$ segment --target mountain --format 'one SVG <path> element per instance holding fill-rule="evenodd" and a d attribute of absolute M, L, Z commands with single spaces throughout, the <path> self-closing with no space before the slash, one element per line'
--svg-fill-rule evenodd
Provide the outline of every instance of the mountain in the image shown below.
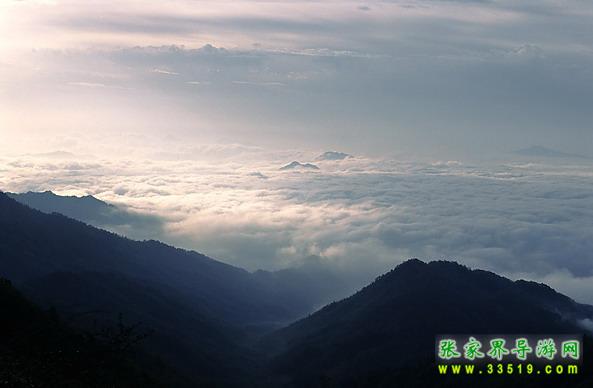
<path fill-rule="evenodd" d="M 317 157 L 315 160 L 320 161 L 331 161 L 342 160 L 353 157 L 349 154 L 336 151 L 327 151 Z"/>
<path fill-rule="evenodd" d="M 320 308 L 330 302 L 342 299 L 346 296 L 351 295 L 359 283 L 358 278 L 351 279 L 350 273 L 345 273 L 317 257 L 308 257 L 301 266 L 274 271 L 259 270 L 253 273 L 253 278 L 271 293 L 281 294 L 284 301 L 296 309 L 308 313 Z"/>
<path fill-rule="evenodd" d="M 255 363 L 254 356 L 243 344 L 249 334 L 239 326 L 222 321 L 203 304 L 180 294 L 173 288 L 110 272 L 56 272 L 49 275 L 31 280 L 21 285 L 22 291 L 42 306 L 50 306 L 58 311 L 64 319 L 85 330 L 92 330 L 97 324 L 108 327 L 117 326 L 120 316 L 140 331 L 148 334 L 142 345 L 146 353 L 161 359 L 168 365 L 174 366 L 181 375 L 191 377 L 195 384 L 206 385 L 224 382 L 228 385 L 236 385 L 236 378 L 246 379 Z"/>
<path fill-rule="evenodd" d="M 204 385 L 224 382 L 228 386 L 247 379 L 255 368 L 251 352 L 244 346 L 252 337 L 294 320 L 305 313 L 290 303 L 294 298 L 286 293 L 270 292 L 270 287 L 247 271 L 214 260 L 198 253 L 175 248 L 156 241 L 133 241 L 58 214 L 46 214 L 23 205 L 0 192 L 0 275 L 9 279 L 35 301 L 45 307 L 54 306 L 63 317 L 85 317 L 73 320 L 76 325 L 85 328 L 95 322 L 112 325 L 119 314 L 155 333 L 147 343 L 148 349 Z"/>
<path fill-rule="evenodd" d="M 425 263 L 418 260 L 410 260 L 397 267 L 351 297 L 325 307 L 312 315 L 266 337 L 260 345 L 269 352 L 271 373 L 286 386 L 401 386 L 408 387 L 447 386 L 431 367 L 434 359 L 434 339 L 437 334 L 564 333 L 584 333 L 578 321 L 593 317 L 593 306 L 579 304 L 543 285 L 522 281 L 515 282 L 486 271 L 472 270 L 452 262 L 437 262 Z"/>
<path fill-rule="evenodd" d="M 179 292 L 206 305 L 220 318 L 249 323 L 265 321 L 288 321 L 298 314 L 266 293 L 252 278 L 250 272 L 217 261 L 195 252 L 178 249 L 156 241 L 133 241 L 58 214 L 45 214 L 20 204 L 0 192 L 0 263 L 3 275 L 17 283 L 59 272 L 80 272 L 84 271 L 113 272 L 173 287 Z"/>
<path fill-rule="evenodd" d="M 576 154 L 567 153 L 544 147 L 540 146 L 533 146 L 526 148 L 517 150 L 512 153 L 526 157 L 549 158 L 558 158 L 589 159 L 584 156 Z"/>
<path fill-rule="evenodd" d="M 44 311 L 27 299 L 5 279 L 0 279 L 0 308 L 2 312 L 0 323 L 0 380 L 2 385 L 8 387 L 62 387 L 66 388 L 119 386 L 124 387 L 165 387 L 158 381 L 167 375 L 156 364 L 152 364 L 150 369 L 143 370 L 136 360 L 134 346 L 141 338 L 129 327 L 120 326 L 121 330 L 116 329 L 99 332 L 81 332 L 71 328 L 63 322 L 51 311 Z M 172 383 L 179 384 L 182 380 L 168 380 Z"/>
<path fill-rule="evenodd" d="M 6 193 L 6 195 L 25 205 L 49 214 L 56 212 L 81 221 L 89 223 L 113 224 L 124 223 L 125 213 L 114 206 L 100 200 L 90 195 L 81 197 L 73 196 L 60 196 L 50 191 L 40 192 L 29 192 L 23 193 Z"/>
<path fill-rule="evenodd" d="M 5 193 L 11 198 L 30 207 L 49 214 L 59 213 L 99 228 L 107 229 L 129 237 L 142 239 L 151 238 L 155 235 L 162 236 L 162 221 L 157 217 L 129 212 L 91 196 L 78 197 L 74 196 L 61 196 L 46 190 L 46 192 L 29 192 L 20 194 Z M 332 300 L 340 299 L 350 294 L 354 287 L 348 284 L 345 274 L 340 274 L 316 260 L 309 260 L 308 264 L 300 267 L 273 272 L 259 271 L 251 275 L 254 281 L 270 295 L 276 295 L 277 299 L 297 313 L 295 317 L 304 315 Z"/>
<path fill-rule="evenodd" d="M 11 198 L 30 207 L 49 214 L 58 213 L 94 226 L 102 228 L 125 235 L 131 238 L 156 238 L 162 234 L 163 223 L 160 217 L 132 212 L 102 201 L 90 195 L 80 197 L 74 196 L 61 196 L 49 191 L 43 192 L 5 193 Z"/>
<path fill-rule="evenodd" d="M 304 163 L 304 164 L 297 161 L 294 161 L 280 168 L 280 170 L 285 170 L 304 169 L 315 170 L 319 170 L 319 167 L 313 164 L 309 163 Z"/>

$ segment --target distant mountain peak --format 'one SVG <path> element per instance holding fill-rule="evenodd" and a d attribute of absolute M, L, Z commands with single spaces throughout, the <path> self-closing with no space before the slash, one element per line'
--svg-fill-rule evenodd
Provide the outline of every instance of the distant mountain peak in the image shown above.
<path fill-rule="evenodd" d="M 72 195 L 68 196 L 59 195 L 49 190 L 41 192 L 30 191 L 23 193 L 14 193 L 6 192 L 7 196 L 31 207 L 49 213 L 56 212 L 61 213 L 79 220 L 81 218 L 70 214 L 73 206 L 93 206 L 102 209 L 107 209 L 111 210 L 114 206 L 99 199 L 91 195 L 77 196 Z"/>
<path fill-rule="evenodd" d="M 296 161 L 294 161 L 280 168 L 280 170 L 287 170 L 302 169 L 319 170 L 319 167 L 313 164 L 309 163 L 303 163 Z"/>
<path fill-rule="evenodd" d="M 381 276 L 386 276 L 394 272 L 400 271 L 417 270 L 421 270 L 429 264 L 425 262 L 416 258 L 412 258 L 405 261 L 398 265 L 390 271 L 383 275 Z"/>
<path fill-rule="evenodd" d="M 317 157 L 316 160 L 319 161 L 334 161 L 347 159 L 352 157 L 352 155 L 346 153 L 335 151 L 327 151 Z"/>
<path fill-rule="evenodd" d="M 434 271 L 447 272 L 457 272 L 461 271 L 472 272 L 471 269 L 455 261 L 438 260 L 427 262 L 421 260 L 417 258 L 411 258 L 398 265 L 390 271 L 380 277 L 388 277 L 394 275 L 416 273 L 426 273 Z M 479 272 L 485 272 L 487 271 L 475 270 Z"/>
<path fill-rule="evenodd" d="M 24 193 L 13 193 L 7 192 L 6 194 L 9 196 L 47 196 L 51 197 L 72 198 L 92 198 L 96 200 L 100 200 L 98 199 L 92 195 L 85 195 L 81 196 L 71 195 L 60 195 L 50 190 L 46 190 L 44 191 L 28 191 Z"/>
<path fill-rule="evenodd" d="M 427 265 L 427 263 L 417 258 L 412 258 L 403 262 L 398 266 L 396 268 L 406 267 L 409 266 L 422 267 L 426 265 Z"/>

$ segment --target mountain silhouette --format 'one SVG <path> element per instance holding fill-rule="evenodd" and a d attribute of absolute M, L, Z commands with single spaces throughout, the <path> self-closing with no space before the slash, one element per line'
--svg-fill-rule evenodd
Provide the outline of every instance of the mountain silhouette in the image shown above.
<path fill-rule="evenodd" d="M 295 312 L 294 318 L 299 317 L 320 307 L 329 301 L 340 299 L 350 294 L 355 287 L 352 281 L 346 283 L 344 274 L 339 274 L 316 260 L 300 267 L 276 271 L 257 271 L 249 276 L 251 282 L 268 295 L 274 295 L 281 305 L 288 306 L 290 310 Z M 162 235 L 162 221 L 157 217 L 130 212 L 91 196 L 78 197 L 74 196 L 61 196 L 49 191 L 44 192 L 30 192 L 19 194 L 7 193 L 8 196 L 30 207 L 48 214 L 58 213 L 94 226 L 120 232 L 131 238 L 150 238 L 154 235 Z"/>
<path fill-rule="evenodd" d="M 272 334 L 263 340 L 261 346 L 271 353 L 270 366 L 278 381 L 289 382 L 287 386 L 400 386 L 409 387 L 442 386 L 447 380 L 440 376 L 435 377 L 435 372 L 430 366 L 434 359 L 435 336 L 439 334 L 562 333 L 584 333 L 579 321 L 593 316 L 593 306 L 579 304 L 543 285 L 522 281 L 515 282 L 486 271 L 472 270 L 453 262 L 437 262 L 425 263 L 418 260 L 408 260 L 351 297 L 329 305 L 314 314 Z M 475 381 L 470 386 L 482 386 Z"/>
<path fill-rule="evenodd" d="M 85 319 L 78 318 L 74 323 L 84 328 L 96 321 L 111 325 L 119 314 L 156 331 L 147 343 L 151 350 L 201 382 L 225 381 L 230 385 L 234 379 L 243 379 L 253 370 L 250 352 L 243 346 L 253 336 L 290 322 L 305 313 L 300 308 L 311 308 L 296 302 L 294 297 L 270 288 L 270 284 L 244 270 L 214 260 L 198 253 L 175 248 L 156 241 L 133 241 L 58 214 L 46 214 L 18 203 L 0 192 L 0 275 L 9 279 L 35 301 L 45 307 L 54 306 L 65 316 L 89 316 Z"/>
<path fill-rule="evenodd" d="M 60 196 L 50 191 L 40 192 L 29 192 L 23 193 L 6 193 L 6 195 L 13 199 L 30 207 L 49 214 L 56 212 L 67 216 L 76 219 L 91 223 L 90 220 L 101 222 L 103 223 L 112 222 L 113 217 L 118 210 L 116 207 L 98 199 L 90 195 L 80 197 L 74 196 Z"/>
<path fill-rule="evenodd" d="M 80 197 L 76 196 L 61 196 L 50 191 L 40 192 L 29 192 L 23 193 L 5 193 L 11 198 L 32 208 L 48 214 L 58 213 L 97 227 L 124 234 L 128 237 L 138 239 L 157 238 L 163 234 L 163 222 L 159 217 L 130 211 L 115 205 L 105 202 L 90 195 Z"/>
<path fill-rule="evenodd" d="M 301 163 L 297 161 L 294 161 L 280 168 L 280 170 L 291 170 L 302 169 L 315 170 L 319 170 L 319 167 L 313 164 L 309 163 Z"/>
<path fill-rule="evenodd" d="M 352 155 L 346 153 L 335 151 L 327 151 L 322 154 L 318 156 L 315 160 L 322 161 L 329 161 L 342 160 L 353 157 L 352 156 Z"/>
<path fill-rule="evenodd" d="M 114 272 L 174 288 L 179 293 L 206 305 L 213 314 L 221 319 L 248 323 L 263 322 L 286 322 L 299 314 L 265 291 L 249 272 L 217 261 L 195 252 L 175 248 L 156 241 L 133 241 L 58 214 L 45 214 L 20 204 L 0 192 L 0 263 L 4 276 L 17 283 L 45 276 L 55 272 Z"/>
<path fill-rule="evenodd" d="M 289 306 L 290 310 L 295 312 L 294 317 L 300 316 L 320 307 L 328 301 L 339 299 L 350 294 L 354 286 L 345 283 L 344 279 L 316 260 L 312 260 L 316 265 L 310 263 L 297 268 L 275 271 L 258 271 L 247 276 L 253 278 L 248 281 L 253 283 L 267 294 L 272 295 L 285 306 Z M 74 196 L 61 196 L 49 191 L 44 192 L 29 192 L 20 194 L 5 193 L 11 198 L 30 207 L 48 214 L 58 213 L 97 227 L 123 232 L 128 237 L 151 238 L 155 229 L 162 229 L 161 220 L 157 217 L 129 212 L 91 196 L 78 197 Z M 116 226 L 126 226 L 120 229 Z"/>

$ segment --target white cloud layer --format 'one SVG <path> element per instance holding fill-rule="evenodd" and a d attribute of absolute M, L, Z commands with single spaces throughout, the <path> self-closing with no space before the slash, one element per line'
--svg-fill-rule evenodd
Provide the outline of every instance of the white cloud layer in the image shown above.
<path fill-rule="evenodd" d="M 121 159 L 80 158 L 62 153 L 8 157 L 0 158 L 0 187 L 5 191 L 53 190 L 61 194 L 92 194 L 101 199 L 161 217 L 164 221 L 162 234 L 150 236 L 200 251 L 217 258 L 250 269 L 276 269 L 296 265 L 312 255 L 344 268 L 354 270 L 365 280 L 386 270 L 407 258 L 437 259 L 446 258 L 511 276 L 543 281 L 583 302 L 593 302 L 593 175 L 590 162 L 585 160 L 579 165 L 558 162 L 554 165 L 519 162 L 491 165 L 468 165 L 455 161 L 426 163 L 356 157 L 337 161 L 316 161 L 320 171 L 279 171 L 279 167 L 292 160 L 313 161 L 318 153 L 289 151 L 268 152 L 257 148 L 233 144 L 195 147 L 178 145 L 175 159 L 165 152 L 135 156 L 133 160 Z M 216 162 L 203 160 L 212 157 L 212 153 L 219 155 Z"/>

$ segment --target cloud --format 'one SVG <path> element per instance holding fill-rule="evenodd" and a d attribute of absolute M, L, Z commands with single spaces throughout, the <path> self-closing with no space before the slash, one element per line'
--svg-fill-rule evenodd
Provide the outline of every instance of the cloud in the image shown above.
<path fill-rule="evenodd" d="M 236 80 L 231 82 L 234 84 L 240 85 L 255 86 L 285 86 L 285 84 L 281 82 L 263 82 L 243 81 Z"/>
<path fill-rule="evenodd" d="M 336 47 L 331 45 L 307 47 L 226 48 L 210 45 L 194 48 L 177 45 L 127 47 L 94 50 L 40 51 L 26 54 L 32 67 L 22 66 L 23 77 L 39 86 L 24 94 L 23 80 L 11 75 L 5 76 L 2 110 L 5 131 L 12 131 L 15 139 L 23 133 L 37 132 L 34 138 L 49 137 L 71 131 L 110 136 L 124 132 L 159 133 L 165 131 L 175 136 L 199 136 L 208 143 L 230 141 L 286 148 L 298 145 L 333 148 L 337 138 L 339 147 L 363 153 L 384 154 L 407 152 L 417 155 L 436 155 L 441 161 L 467 156 L 491 157 L 536 143 L 553 148 L 559 146 L 574 154 L 592 155 L 591 142 L 583 141 L 589 122 L 587 101 L 593 98 L 589 85 L 593 80 L 590 70 L 593 57 L 568 45 L 565 49 L 532 43 L 505 41 L 469 43 L 464 39 L 440 42 L 440 38 L 414 36 L 421 41 L 417 44 L 396 43 L 401 48 L 392 52 L 390 46 Z M 38 114 L 24 117 L 17 112 L 29 110 L 31 106 L 38 106 Z M 37 63 L 43 63 L 42 70 L 34 70 Z"/>
<path fill-rule="evenodd" d="M 105 84 L 92 82 L 69 82 L 68 84 L 73 86 L 77 86 L 94 88 L 101 87 L 105 87 Z"/>
<path fill-rule="evenodd" d="M 589 319 L 584 319 L 578 322 L 578 324 L 583 328 L 591 332 L 593 332 L 593 320 Z"/>
<path fill-rule="evenodd" d="M 2 159 L 0 167 L 3 171 L 0 186 L 9 191 L 52 190 L 66 194 L 93 194 L 104 200 L 124 205 L 132 211 L 158 216 L 162 221 L 161 239 L 251 269 L 277 269 L 297 265 L 308 257 L 317 257 L 337 267 L 358 273 L 362 283 L 409 257 L 457 260 L 473 267 L 487 269 L 515 278 L 524 278 L 544 282 L 582 302 L 593 299 L 593 210 L 593 176 L 588 165 L 499 164 L 477 165 L 465 162 L 413 162 L 389 159 L 349 158 L 339 162 L 321 161 L 319 174 L 281 174 L 276 167 L 293 159 L 313 160 L 320 152 L 284 151 L 267 151 L 234 144 L 228 146 L 229 153 L 217 162 L 195 159 L 191 152 L 172 158 L 88 161 L 81 165 L 29 156 Z M 223 145 L 211 145 L 211 149 L 224 149 Z"/>
<path fill-rule="evenodd" d="M 156 68 L 152 70 L 154 71 L 153 72 L 158 74 L 171 75 L 175 75 L 173 76 L 179 75 L 179 73 L 168 70 L 160 69 Z"/>
<path fill-rule="evenodd" d="M 169 133 L 187 136 L 201 136 L 205 142 L 231 141 L 286 148 L 296 146 L 331 148 L 337 138 L 341 148 L 378 155 L 407 152 L 416 155 L 429 155 L 444 160 L 466 156 L 491 156 L 537 143 L 549 147 L 559 144 L 570 153 L 593 155 L 591 142 L 586 141 L 589 131 L 593 56 L 589 31 L 593 8 L 580 2 L 528 1 L 374 1 L 206 2 L 199 8 L 190 0 L 172 0 L 165 4 L 108 0 L 104 2 L 56 3 L 51 6 L 32 3 L 25 7 L 8 7 L 0 26 L 0 53 L 7 65 L 0 66 L 0 126 L 17 142 L 22 133 L 48 138 L 69 131 L 104 135 L 125 132 Z"/>

